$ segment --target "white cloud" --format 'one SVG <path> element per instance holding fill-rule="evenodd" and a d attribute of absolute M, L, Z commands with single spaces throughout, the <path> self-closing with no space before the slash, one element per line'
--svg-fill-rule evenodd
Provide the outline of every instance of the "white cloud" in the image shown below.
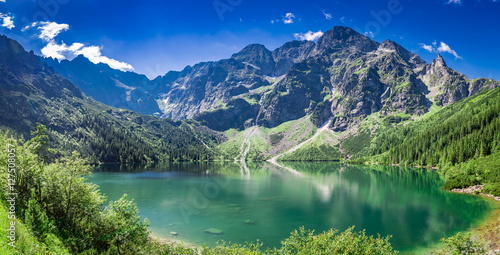
<path fill-rule="evenodd" d="M 102 63 L 108 64 L 112 68 L 124 71 L 133 71 L 134 69 L 130 64 L 113 59 L 102 55 L 101 51 L 101 47 L 95 46 L 88 46 L 84 47 L 84 44 L 80 43 L 74 43 L 70 46 L 66 45 L 63 41 L 60 45 L 53 41 L 50 41 L 41 51 L 43 56 L 55 58 L 59 60 L 65 60 L 63 59 L 73 58 L 79 55 L 82 55 L 90 60 L 93 64 Z"/>
<path fill-rule="evenodd" d="M 440 46 L 436 48 L 437 44 L 436 40 L 432 43 L 432 47 L 431 45 L 427 45 L 423 43 L 420 43 L 421 47 L 422 48 L 432 53 L 432 52 L 437 53 L 445 53 L 443 52 L 449 53 L 455 56 L 455 58 L 460 59 L 462 59 L 462 57 L 458 55 L 456 51 L 452 49 L 451 48 L 450 46 L 445 43 L 441 41 L 440 44 Z"/>
<path fill-rule="evenodd" d="M 69 29 L 69 25 L 67 24 L 60 24 L 53 22 L 39 22 L 40 26 L 37 28 L 42 31 L 40 33 L 39 38 L 45 41 L 50 41 L 54 39 L 59 33 L 65 31 Z"/>
<path fill-rule="evenodd" d="M 297 39 L 302 40 L 314 41 L 316 40 L 324 34 L 322 33 L 324 32 L 320 31 L 315 32 L 309 31 L 306 33 L 294 33 L 294 37 Z"/>
<path fill-rule="evenodd" d="M 59 60 L 63 60 L 67 58 L 67 56 L 73 56 L 75 51 L 77 51 L 84 46 L 80 43 L 74 43 L 70 46 L 68 46 L 63 42 L 60 44 L 58 44 L 53 41 L 50 41 L 45 47 L 41 49 L 42 55 L 45 57 L 49 57 L 54 58 Z"/>
<path fill-rule="evenodd" d="M 427 45 L 423 43 L 420 43 L 421 47 L 426 50 L 430 52 L 434 52 L 434 48 L 430 45 Z"/>
<path fill-rule="evenodd" d="M 448 0 L 447 4 L 452 4 L 450 3 L 457 4 L 461 4 L 461 0 Z"/>
<path fill-rule="evenodd" d="M 69 25 L 67 24 L 59 24 L 55 22 L 41 21 L 43 22 L 34 22 L 29 25 L 25 26 L 22 30 L 23 32 L 31 28 L 37 27 L 37 29 L 41 31 L 38 35 L 39 38 L 47 42 L 51 42 L 58 34 L 69 29 Z"/>
<path fill-rule="evenodd" d="M 75 55 L 82 55 L 89 59 L 89 60 L 95 64 L 99 63 L 103 63 L 108 64 L 111 68 L 118 69 L 124 71 L 133 71 L 134 69 L 130 64 L 123 62 L 118 61 L 114 59 L 106 57 L 107 56 L 102 56 L 101 49 L 101 47 L 95 46 L 87 46 L 89 47 L 84 47 L 76 51 L 75 50 Z"/>
<path fill-rule="evenodd" d="M 4 14 L 0 13 L 0 17 L 3 21 L 2 25 L 1 26 L 6 28 L 11 29 L 15 27 L 13 20 L 13 15 L 12 17 L 10 13 L 8 14 Z"/>
<path fill-rule="evenodd" d="M 290 24 L 294 22 L 293 19 L 294 17 L 295 19 L 295 15 L 291 13 L 286 13 L 285 19 L 284 17 L 283 20 L 284 24 Z"/>
<path fill-rule="evenodd" d="M 345 23 L 345 17 L 341 17 L 339 20 L 343 23 Z"/>
<path fill-rule="evenodd" d="M 0 2 L 6 2 L 6 0 L 0 0 Z"/>
<path fill-rule="evenodd" d="M 457 58 L 461 59 L 463 58 L 459 56 L 456 52 L 456 51 L 451 49 L 448 45 L 443 42 L 441 42 L 439 48 L 437 48 L 437 51 L 440 52 L 445 52 L 449 53 L 453 55 Z"/>
<path fill-rule="evenodd" d="M 375 35 L 374 34 L 372 31 L 369 31 L 364 33 L 365 36 L 370 36 L 368 37 L 374 38 Z"/>
<path fill-rule="evenodd" d="M 101 50 L 102 48 L 98 46 L 86 46 L 82 43 L 77 42 L 72 44 L 69 46 L 63 42 L 57 43 L 55 39 L 60 33 L 69 29 L 69 24 L 59 24 L 55 22 L 36 22 L 24 27 L 21 31 L 25 31 L 30 28 L 36 27 L 40 32 L 37 36 L 48 44 L 40 50 L 44 57 L 50 57 L 60 60 L 75 58 L 78 55 L 83 55 L 95 64 L 100 63 L 108 64 L 112 68 L 124 71 L 131 71 L 135 69 L 130 64 L 113 59 L 102 55 Z"/>
<path fill-rule="evenodd" d="M 326 13 L 323 9 L 322 12 L 325 16 L 325 17 L 327 20 L 331 20 L 332 18 L 332 14 Z"/>

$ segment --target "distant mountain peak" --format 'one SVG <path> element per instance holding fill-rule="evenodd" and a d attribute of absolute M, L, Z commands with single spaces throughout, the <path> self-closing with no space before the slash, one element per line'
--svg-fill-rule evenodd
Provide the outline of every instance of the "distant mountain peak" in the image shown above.
<path fill-rule="evenodd" d="M 434 67 L 447 67 L 447 65 L 443 58 L 439 53 L 437 57 L 435 60 L 434 59 L 431 65 Z"/>
<path fill-rule="evenodd" d="M 379 43 L 374 41 L 350 28 L 341 26 L 336 26 L 326 32 L 318 39 L 315 51 L 316 54 L 320 54 L 325 51 L 330 49 L 337 50 L 347 49 L 352 47 L 363 52 L 367 52 L 372 51 L 377 49 Z"/>

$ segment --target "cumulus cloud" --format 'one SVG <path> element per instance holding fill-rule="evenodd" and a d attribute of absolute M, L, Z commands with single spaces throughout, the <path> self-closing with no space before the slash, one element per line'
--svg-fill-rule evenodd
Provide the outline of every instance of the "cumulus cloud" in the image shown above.
<path fill-rule="evenodd" d="M 69 46 L 64 43 L 58 44 L 54 41 L 50 41 L 41 51 L 43 56 L 47 57 L 51 57 L 60 60 L 68 59 L 69 58 L 73 58 L 81 54 L 95 64 L 99 63 L 103 63 L 107 64 L 112 68 L 124 71 L 133 71 L 134 69 L 130 64 L 113 59 L 102 55 L 101 51 L 102 47 L 96 46 L 85 46 L 81 43 L 74 43 Z"/>
<path fill-rule="evenodd" d="M 2 25 L 1 26 L 6 28 L 11 29 L 15 27 L 13 20 L 13 15 L 12 17 L 10 13 L 8 14 L 4 14 L 0 13 L 0 17 L 3 21 Z"/>
<path fill-rule="evenodd" d="M 448 45 L 443 42 L 441 42 L 439 47 L 437 49 L 438 52 L 445 52 L 449 53 L 453 55 L 457 58 L 461 59 L 463 58 L 459 56 L 456 52 L 456 51 L 451 49 Z"/>
<path fill-rule="evenodd" d="M 345 17 L 341 17 L 339 20 L 343 23 L 345 23 Z"/>
<path fill-rule="evenodd" d="M 51 41 L 45 47 L 41 49 L 42 55 L 45 57 L 49 57 L 54 58 L 59 60 L 63 60 L 67 58 L 68 55 L 72 55 L 77 51 L 83 47 L 84 45 L 80 43 L 74 43 L 70 46 L 68 46 L 63 42 L 60 44 L 55 43 L 57 42 Z"/>
<path fill-rule="evenodd" d="M 6 2 L 6 0 L 0 0 L 0 2 Z"/>
<path fill-rule="evenodd" d="M 458 55 L 456 51 L 452 49 L 451 48 L 450 46 L 445 43 L 441 41 L 439 47 L 437 47 L 437 42 L 435 41 L 431 44 L 433 45 L 427 45 L 423 43 L 420 43 L 421 48 L 422 48 L 432 53 L 432 52 L 437 53 L 449 53 L 455 56 L 455 58 L 460 59 L 462 59 L 462 57 Z"/>
<path fill-rule="evenodd" d="M 430 52 L 434 52 L 434 50 L 433 46 L 424 44 L 425 43 L 420 43 L 421 47 L 426 50 Z"/>
<path fill-rule="evenodd" d="M 285 18 L 283 18 L 284 25 L 285 24 L 289 24 L 294 23 L 293 18 L 295 18 L 295 15 L 291 13 L 286 13 Z"/>
<path fill-rule="evenodd" d="M 324 32 L 320 31 L 315 32 L 309 31 L 306 33 L 294 33 L 294 37 L 299 40 L 303 40 L 314 41 L 316 40 L 324 34 L 322 33 Z"/>
<path fill-rule="evenodd" d="M 451 3 L 456 4 L 461 4 L 461 0 L 448 0 L 447 4 L 453 4 Z"/>
<path fill-rule="evenodd" d="M 69 24 L 59 24 L 55 22 L 36 22 L 24 27 L 22 31 L 35 27 L 41 32 L 36 35 L 43 41 L 47 42 L 47 45 L 41 49 L 41 52 L 44 57 L 49 57 L 57 59 L 60 61 L 66 59 L 70 59 L 80 55 L 82 55 L 89 59 L 93 64 L 102 63 L 108 64 L 112 68 L 124 71 L 131 71 L 135 69 L 130 64 L 113 59 L 102 55 L 102 47 L 96 46 L 86 46 L 82 43 L 76 42 L 70 45 L 65 44 L 64 42 L 58 43 L 55 39 L 60 33 L 69 30 Z"/>
<path fill-rule="evenodd" d="M 326 13 L 323 9 L 322 12 L 327 20 L 331 20 L 332 18 L 332 14 L 328 13 Z"/>
<path fill-rule="evenodd" d="M 130 65 L 130 64 L 113 59 L 102 55 L 101 51 L 101 47 L 95 46 L 87 46 L 89 47 L 84 47 L 76 51 L 75 50 L 75 55 L 82 55 L 89 59 L 89 60 L 95 64 L 99 63 L 103 63 L 108 64 L 111 68 L 118 69 L 124 71 L 131 71 L 135 69 Z"/>
<path fill-rule="evenodd" d="M 23 31 L 33 27 L 37 27 L 37 29 L 41 31 L 38 35 L 39 38 L 47 42 L 49 42 L 53 40 L 58 34 L 69 29 L 69 25 L 67 24 L 59 24 L 55 22 L 41 21 L 43 22 L 33 22 L 32 24 L 27 26 L 22 29 Z"/>

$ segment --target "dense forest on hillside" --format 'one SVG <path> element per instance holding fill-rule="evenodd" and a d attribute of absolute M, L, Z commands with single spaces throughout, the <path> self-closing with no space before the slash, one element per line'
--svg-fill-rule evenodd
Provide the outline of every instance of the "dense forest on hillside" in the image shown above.
<path fill-rule="evenodd" d="M 94 100 L 83 93 L 72 83 L 62 77 L 32 52 L 26 52 L 19 43 L 4 36 L 0 36 L 0 129 L 10 131 L 18 137 L 31 138 L 30 132 L 40 123 L 46 126 L 50 140 L 49 147 L 57 148 L 60 153 L 55 157 L 70 156 L 72 151 L 76 150 L 83 156 L 94 162 L 128 162 L 214 160 L 219 153 L 214 148 L 223 138 L 220 134 L 205 127 L 194 121 L 176 121 L 158 118 L 108 106 Z"/>
<path fill-rule="evenodd" d="M 379 132 L 375 134 L 365 150 L 360 150 L 359 157 L 368 152 L 369 157 L 362 157 L 352 162 L 361 162 L 370 161 L 385 164 L 394 164 L 418 166 L 439 167 L 448 179 L 445 185 L 447 189 L 462 188 L 472 185 L 486 183 L 485 190 L 500 196 L 500 171 L 498 159 L 500 155 L 500 88 L 491 90 L 482 92 L 472 97 L 464 99 L 420 120 L 403 125 L 381 127 Z M 484 163 L 487 158 L 488 163 Z"/>

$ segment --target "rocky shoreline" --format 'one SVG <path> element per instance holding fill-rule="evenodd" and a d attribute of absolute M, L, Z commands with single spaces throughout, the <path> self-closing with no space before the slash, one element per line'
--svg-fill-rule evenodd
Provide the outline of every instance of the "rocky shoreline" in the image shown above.
<path fill-rule="evenodd" d="M 470 194 L 481 195 L 491 198 L 495 200 L 500 201 L 500 197 L 497 197 L 490 194 L 483 193 L 481 192 L 484 186 L 484 184 L 480 185 L 478 185 L 466 187 L 467 188 L 457 189 L 452 189 L 451 191 L 453 192 Z"/>

